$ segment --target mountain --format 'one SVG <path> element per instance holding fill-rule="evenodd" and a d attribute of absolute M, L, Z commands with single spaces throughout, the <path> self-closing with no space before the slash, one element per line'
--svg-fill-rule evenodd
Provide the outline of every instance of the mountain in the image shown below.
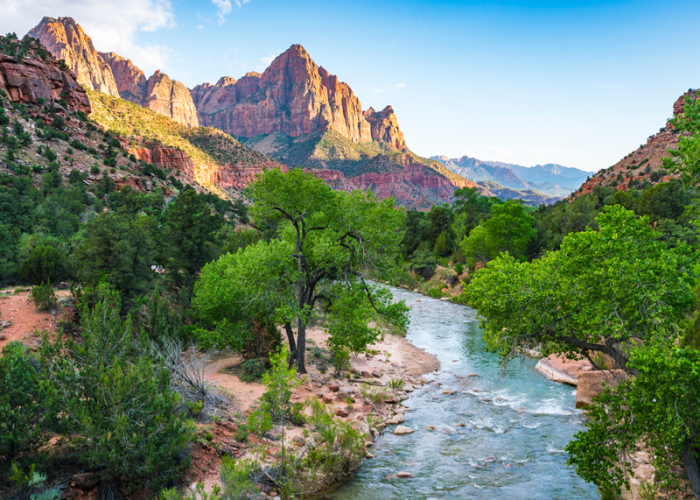
<path fill-rule="evenodd" d="M 451 159 L 446 156 L 435 156 L 430 158 L 439 161 L 451 170 L 466 178 L 478 181 L 487 181 L 501 183 L 504 187 L 517 190 L 536 191 L 555 197 L 567 196 L 574 191 L 586 180 L 590 173 L 577 169 L 554 164 L 538 165 L 531 167 L 525 167 L 513 164 L 491 161 L 484 161 L 466 156 Z"/>
<path fill-rule="evenodd" d="M 619 191 L 624 191 L 643 183 L 655 184 L 679 177 L 679 174 L 671 174 L 664 169 L 662 164 L 663 158 L 669 156 L 667 149 L 675 149 L 680 133 L 668 122 L 656 133 L 648 137 L 647 141 L 634 151 L 627 155 L 611 167 L 600 170 L 581 186 L 575 195 L 590 193 L 598 185 L 615 187 Z M 700 94 L 700 90 L 692 90 L 678 97 L 673 106 L 673 116 L 683 113 L 686 95 L 696 99 Z"/>
<path fill-rule="evenodd" d="M 157 70 L 147 81 L 143 72 L 128 61 L 114 53 L 97 52 L 92 41 L 72 17 L 53 18 L 44 17 L 40 23 L 27 34 L 39 40 L 57 59 L 64 59 L 69 68 L 77 74 L 78 82 L 90 90 L 95 90 L 116 97 L 121 97 L 158 112 L 187 126 L 198 126 L 197 113 L 189 91 L 182 83 L 172 80 L 168 76 Z"/>
<path fill-rule="evenodd" d="M 81 27 L 70 17 L 56 19 L 49 17 L 44 17 L 40 23 L 27 34 L 32 37 L 39 40 L 51 53 L 57 59 L 63 59 L 67 65 L 77 76 L 78 82 L 88 89 L 95 90 L 114 96 L 119 96 L 116 82 L 109 66 L 96 51 L 91 38 L 85 34 Z"/>
<path fill-rule="evenodd" d="M 406 150 L 406 145 L 392 108 L 387 106 L 380 114 L 371 109 L 363 113 L 361 103 L 348 85 L 315 63 L 302 45 L 292 45 L 288 50 L 278 56 L 262 74 L 249 73 L 239 81 L 229 77 L 223 77 L 214 85 L 206 83 L 191 89 L 201 124 L 218 128 L 237 138 L 247 138 L 279 132 L 291 137 L 322 131 L 333 131 L 355 143 L 382 142 L 397 150 Z"/>

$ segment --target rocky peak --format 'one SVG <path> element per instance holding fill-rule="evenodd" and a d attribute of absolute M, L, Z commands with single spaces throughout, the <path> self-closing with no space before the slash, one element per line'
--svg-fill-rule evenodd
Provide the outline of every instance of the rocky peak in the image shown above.
<path fill-rule="evenodd" d="M 250 137 L 278 132 L 294 137 L 319 131 L 334 131 L 354 142 L 369 142 L 374 140 L 386 143 L 399 150 L 407 149 L 392 108 L 388 107 L 378 114 L 373 110 L 369 115 L 363 114 L 361 104 L 348 85 L 315 63 L 303 46 L 296 44 L 278 56 L 262 74 L 251 71 L 237 81 L 223 78 L 215 85 L 203 84 L 192 89 L 193 98 L 198 111 L 201 124 L 216 127 L 236 137 Z"/>
<path fill-rule="evenodd" d="M 85 87 L 118 97 L 119 95 L 116 82 L 109 66 L 96 51 L 91 39 L 71 17 L 62 17 L 57 19 L 45 16 L 40 23 L 27 34 L 32 37 L 37 39 L 58 59 L 63 59 L 71 70 L 76 74 L 78 82 Z"/>
<path fill-rule="evenodd" d="M 377 113 L 373 108 L 369 108 L 364 114 L 365 119 L 370 123 L 372 139 L 376 141 L 383 142 L 390 145 L 397 150 L 406 150 L 407 148 L 403 134 L 400 130 L 394 110 L 391 106 L 386 106 L 381 112 Z"/>
<path fill-rule="evenodd" d="M 181 83 L 170 79 L 168 75 L 164 74 L 158 69 L 148 80 L 147 85 L 145 99 L 142 105 L 187 126 L 198 126 L 197 112 L 189 90 Z"/>

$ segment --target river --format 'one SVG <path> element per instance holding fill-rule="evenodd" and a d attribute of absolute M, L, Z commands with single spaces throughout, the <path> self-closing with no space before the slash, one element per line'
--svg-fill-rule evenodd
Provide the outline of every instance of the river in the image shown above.
<path fill-rule="evenodd" d="M 396 299 L 404 299 L 411 308 L 407 337 L 415 345 L 437 356 L 441 363 L 441 371 L 427 376 L 431 383 L 415 391 L 404 404 L 413 410 L 406 413 L 406 424 L 417 431 L 412 435 L 394 436 L 391 427 L 378 439 L 372 452 L 376 458 L 366 461 L 354 476 L 326 497 L 336 500 L 419 499 L 423 500 L 464 498 L 495 499 L 591 500 L 600 498 L 597 488 L 581 479 L 565 463 L 568 455 L 562 450 L 575 433 L 583 429 L 581 412 L 574 407 L 575 388 L 547 380 L 533 369 L 535 361 L 530 359 L 510 361 L 505 371 L 500 364 L 498 355 L 486 352 L 475 311 L 471 308 L 433 299 L 400 289 L 392 289 Z M 415 475 L 413 479 L 387 478 L 401 470 Z M 456 390 L 455 395 L 443 395 L 445 389 Z"/>

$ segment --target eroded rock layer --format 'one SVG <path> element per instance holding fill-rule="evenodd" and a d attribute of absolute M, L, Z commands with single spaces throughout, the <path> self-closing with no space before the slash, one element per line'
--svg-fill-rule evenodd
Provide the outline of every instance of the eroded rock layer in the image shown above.
<path fill-rule="evenodd" d="M 63 59 L 71 70 L 76 74 L 78 83 L 92 90 L 96 90 L 114 96 L 119 96 L 116 83 L 110 67 L 96 51 L 91 39 L 71 17 L 63 17 L 56 19 L 49 17 L 44 17 L 40 23 L 27 34 L 39 40 L 57 59 Z"/>

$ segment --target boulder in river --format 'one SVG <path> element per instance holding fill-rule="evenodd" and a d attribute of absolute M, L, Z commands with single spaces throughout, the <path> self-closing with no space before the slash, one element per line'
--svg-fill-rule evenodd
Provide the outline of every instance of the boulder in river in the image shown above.
<path fill-rule="evenodd" d="M 411 434 L 415 432 L 412 428 L 406 426 L 400 425 L 398 425 L 394 430 L 394 434 L 397 435 L 406 435 Z"/>
<path fill-rule="evenodd" d="M 579 375 L 575 401 L 576 408 L 584 408 L 593 403 L 593 398 L 604 391 L 606 387 L 614 387 L 618 385 L 623 381 L 628 379 L 628 375 L 622 370 L 617 369 L 615 370 L 603 370 L 584 372 Z"/>
<path fill-rule="evenodd" d="M 551 380 L 557 382 L 573 385 L 577 385 L 579 375 L 584 372 L 587 372 L 593 369 L 592 365 L 587 359 L 583 360 L 571 360 L 555 354 L 549 356 L 540 360 L 535 367 L 535 369 Z"/>

